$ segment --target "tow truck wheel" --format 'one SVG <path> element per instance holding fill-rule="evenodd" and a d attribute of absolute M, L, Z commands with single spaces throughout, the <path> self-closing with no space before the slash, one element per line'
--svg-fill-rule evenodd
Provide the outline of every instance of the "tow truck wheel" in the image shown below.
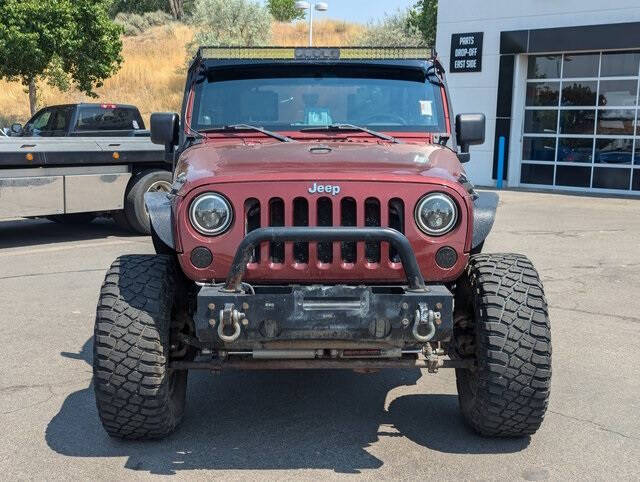
<path fill-rule="evenodd" d="M 515 437 L 534 434 L 542 423 L 548 404 L 551 380 L 551 355 L 550 324 L 542 284 L 532 263 L 525 256 L 514 254 L 480 254 L 471 256 L 466 275 L 459 287 L 466 294 L 456 299 L 460 310 L 466 310 L 468 317 L 454 329 L 458 356 L 475 356 L 477 364 L 476 370 L 456 369 L 456 375 L 460 407 L 466 422 L 479 433 L 486 436 Z"/>
<path fill-rule="evenodd" d="M 169 369 L 170 339 L 170 329 L 176 294 L 180 281 L 173 256 L 155 255 L 129 255 L 117 258 L 107 273 L 99 297 L 95 326 L 93 360 L 94 387 L 98 411 L 102 424 L 110 436 L 129 439 L 154 439 L 166 436 L 179 424 L 184 411 L 188 372 Z"/>
<path fill-rule="evenodd" d="M 144 202 L 144 194 L 148 192 L 169 192 L 171 188 L 172 176 L 170 172 L 162 170 L 149 170 L 138 173 L 130 182 L 125 198 L 125 214 L 128 222 L 133 230 L 142 234 L 150 234 L 151 230 L 149 217 Z"/>

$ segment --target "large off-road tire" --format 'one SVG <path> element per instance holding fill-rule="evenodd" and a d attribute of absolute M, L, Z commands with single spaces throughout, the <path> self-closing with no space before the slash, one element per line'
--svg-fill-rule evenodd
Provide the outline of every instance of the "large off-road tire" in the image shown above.
<path fill-rule="evenodd" d="M 517 437 L 535 433 L 542 423 L 549 401 L 551 378 L 551 355 L 550 324 L 542 283 L 532 263 L 525 256 L 514 254 L 479 254 L 471 256 L 466 275 L 457 288 L 463 292 L 457 297 L 458 311 L 466 309 L 469 315 L 463 326 L 454 329 L 454 335 L 462 342 L 466 334 L 468 340 L 457 345 L 463 347 L 461 356 L 475 356 L 477 364 L 476 371 L 457 369 L 456 374 L 460 407 L 466 422 L 479 433 L 486 436 Z"/>
<path fill-rule="evenodd" d="M 144 201 L 144 194 L 148 192 L 169 192 L 171 187 L 172 179 L 172 173 L 162 170 L 147 170 L 139 173 L 130 180 L 125 197 L 125 214 L 128 222 L 132 229 L 141 234 L 151 234 L 150 219 Z"/>
<path fill-rule="evenodd" d="M 178 288 L 180 283 L 173 257 L 156 255 L 131 255 L 118 258 L 107 272 L 99 297 L 94 334 L 93 368 L 95 396 L 100 419 L 108 434 L 115 437 L 131 439 L 153 439 L 167 436 L 179 423 L 183 415 L 187 382 L 187 371 L 177 371 L 169 369 L 170 337 L 172 314 Z"/>

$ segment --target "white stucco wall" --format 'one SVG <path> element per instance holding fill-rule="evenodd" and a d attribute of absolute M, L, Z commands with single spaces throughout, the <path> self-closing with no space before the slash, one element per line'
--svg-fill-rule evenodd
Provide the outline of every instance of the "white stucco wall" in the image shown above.
<path fill-rule="evenodd" d="M 455 33 L 484 32 L 482 64 L 482 72 L 447 74 L 454 113 L 473 112 L 483 112 L 487 118 L 486 142 L 482 145 L 472 147 L 472 160 L 465 168 L 475 184 L 483 186 L 495 185 L 495 181 L 491 179 L 495 130 L 499 63 L 500 31 L 633 22 L 640 21 L 640 0 L 447 0 L 439 2 L 436 47 L 440 60 L 448 71 L 451 43 L 451 35 Z M 521 151 L 520 126 L 515 124 L 522 114 L 513 113 L 509 166 L 511 183 Z M 514 84 L 514 109 L 519 108 L 516 99 L 520 86 Z M 524 56 L 516 60 L 516 80 L 519 63 L 522 74 Z"/>

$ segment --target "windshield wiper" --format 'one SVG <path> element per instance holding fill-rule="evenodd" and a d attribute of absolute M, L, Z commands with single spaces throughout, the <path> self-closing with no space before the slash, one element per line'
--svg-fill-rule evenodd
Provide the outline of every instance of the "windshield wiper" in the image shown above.
<path fill-rule="evenodd" d="M 305 128 L 301 129 L 301 132 L 306 132 L 327 130 L 328 131 L 334 130 L 341 131 L 339 130 L 350 131 L 359 131 L 367 133 L 375 137 L 394 143 L 401 143 L 401 141 L 389 135 L 366 128 L 367 127 L 358 126 L 351 124 L 336 123 L 328 125 Z"/>
<path fill-rule="evenodd" d="M 229 125 L 217 127 L 212 128 L 200 129 L 196 132 L 202 133 L 213 132 L 223 132 L 245 130 L 252 130 L 261 133 L 279 140 L 283 142 L 298 142 L 293 139 L 265 129 L 260 127 L 247 124 L 235 124 L 233 125 Z"/>

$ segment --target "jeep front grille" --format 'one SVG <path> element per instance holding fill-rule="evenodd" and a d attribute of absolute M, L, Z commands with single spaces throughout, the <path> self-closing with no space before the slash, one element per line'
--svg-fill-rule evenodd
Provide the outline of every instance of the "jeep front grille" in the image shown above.
<path fill-rule="evenodd" d="M 309 198 L 298 197 L 288 204 L 281 198 L 275 197 L 262 204 L 258 199 L 250 198 L 244 202 L 245 234 L 263 226 L 279 227 L 284 226 L 319 226 L 323 227 L 338 226 L 367 227 L 387 226 L 404 233 L 404 202 L 395 197 L 383 206 L 378 198 L 370 197 L 361 202 L 349 197 L 338 199 L 329 197 Z M 326 267 L 337 261 L 349 265 L 355 264 L 359 258 L 373 264 L 384 261 L 380 242 L 357 243 L 353 242 L 330 242 L 312 243 L 302 242 L 290 243 L 272 242 L 255 249 L 250 263 L 262 263 L 266 261 L 278 265 L 290 260 L 296 264 L 302 265 L 313 262 Z M 396 251 L 391 247 L 385 253 L 388 257 L 388 261 L 399 263 L 400 259 Z"/>

